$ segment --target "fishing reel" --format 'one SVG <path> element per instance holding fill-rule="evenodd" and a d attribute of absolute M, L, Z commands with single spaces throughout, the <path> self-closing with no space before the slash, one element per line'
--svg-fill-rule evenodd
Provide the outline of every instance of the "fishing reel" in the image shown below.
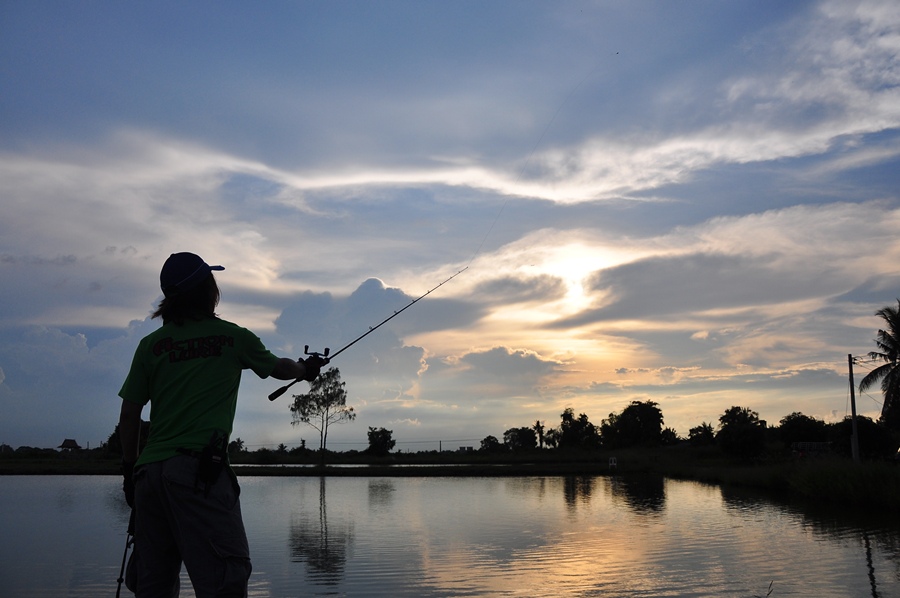
<path fill-rule="evenodd" d="M 330 350 L 327 346 L 322 353 L 316 351 L 310 352 L 309 349 L 309 345 L 304 345 L 304 354 L 310 356 L 319 357 L 327 360 Z"/>
<path fill-rule="evenodd" d="M 309 346 L 305 344 L 304 351 L 305 355 L 309 356 L 306 361 L 306 365 L 309 366 L 309 360 L 314 359 L 319 362 L 313 366 L 323 367 L 329 363 L 330 363 L 329 354 L 330 349 L 326 347 L 323 352 L 309 351 Z"/>

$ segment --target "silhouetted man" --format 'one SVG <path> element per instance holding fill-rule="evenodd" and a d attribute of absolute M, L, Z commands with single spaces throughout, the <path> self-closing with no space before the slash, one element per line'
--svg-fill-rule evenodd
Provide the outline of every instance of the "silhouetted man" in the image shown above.
<path fill-rule="evenodd" d="M 153 316 L 161 318 L 164 325 L 140 341 L 127 377 L 118 395 L 122 398 L 119 427 L 123 453 L 124 493 L 135 514 L 134 591 L 139 598 L 177 596 L 182 561 L 188 572 L 197 597 L 246 597 L 251 567 L 248 545 L 241 514 L 238 482 L 228 462 L 227 449 L 235 415 L 238 390 L 242 371 L 248 368 L 261 378 L 314 380 L 327 360 L 316 356 L 300 361 L 274 356 L 253 332 L 217 317 L 214 311 L 221 296 L 212 271 L 225 269 L 208 263 L 193 253 L 174 253 L 166 260 L 159 277 L 164 296 Z M 139 453 L 139 438 L 142 409 L 150 403 L 150 434 L 145 448 Z"/>

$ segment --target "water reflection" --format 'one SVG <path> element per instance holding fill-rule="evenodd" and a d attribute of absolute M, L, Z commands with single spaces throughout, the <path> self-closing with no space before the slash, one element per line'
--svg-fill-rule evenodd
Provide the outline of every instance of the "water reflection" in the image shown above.
<path fill-rule="evenodd" d="M 622 500 L 635 514 L 648 515 L 659 515 L 665 510 L 666 500 L 665 480 L 662 476 L 652 475 L 637 475 L 625 477 L 615 476 L 610 479 L 610 490 L 613 497 Z"/>
<path fill-rule="evenodd" d="M 877 585 L 872 556 L 872 551 L 868 533 L 864 531 L 863 534 L 863 539 L 865 548 L 866 560 L 871 591 L 873 598 L 878 598 Z"/>
<path fill-rule="evenodd" d="M 595 481 L 595 476 L 567 476 L 564 481 L 563 489 L 564 493 L 564 501 L 570 511 L 574 511 L 580 504 L 589 504 L 593 490 Z"/>
<path fill-rule="evenodd" d="M 893 533 L 884 533 L 885 526 L 895 527 L 900 526 L 900 516 L 895 512 L 888 513 L 870 510 L 849 509 L 830 503 L 826 500 L 814 501 L 791 501 L 784 497 L 774 497 L 751 489 L 723 487 L 722 492 L 723 501 L 727 508 L 743 517 L 750 515 L 761 518 L 768 516 L 774 510 L 796 521 L 802 528 L 811 532 L 813 537 L 823 543 L 837 541 L 856 548 L 856 553 L 866 565 L 867 582 L 860 581 L 859 587 L 868 586 L 868 595 L 877 598 L 884 596 L 879 590 L 879 574 L 884 577 L 893 576 L 893 582 L 900 580 L 900 535 Z M 873 555 L 873 538 L 877 550 L 885 559 L 880 563 Z"/>
<path fill-rule="evenodd" d="M 339 584 L 343 579 L 349 551 L 353 540 L 352 525 L 329 523 L 327 512 L 326 489 L 326 477 L 320 477 L 319 482 L 318 519 L 303 518 L 291 524 L 289 543 L 291 561 L 306 563 L 309 568 L 309 578 L 313 583 L 333 586 Z"/>
<path fill-rule="evenodd" d="M 647 477 L 397 478 L 255 478 L 242 478 L 242 503 L 255 562 L 250 594 L 255 598 L 334 595 L 356 597 L 530 596 L 764 596 L 772 582 L 773 596 L 900 596 L 900 514 L 858 512 L 779 500 L 729 488 Z M 125 520 L 119 497 L 119 478 L 10 477 L 0 478 L 0 596 L 89 598 L 114 595 L 124 541 Z M 187 579 L 181 596 L 193 596 Z"/>
<path fill-rule="evenodd" d="M 370 511 L 376 510 L 382 507 L 390 507 L 395 490 L 395 481 L 385 478 L 377 478 L 368 481 L 368 502 Z"/>
<path fill-rule="evenodd" d="M 614 500 L 622 502 L 635 513 L 641 515 L 657 515 L 665 511 L 666 499 L 665 479 L 660 475 L 642 475 L 616 476 L 607 477 L 585 476 L 569 476 L 564 479 L 563 488 L 564 501 L 569 510 L 573 511 L 580 505 L 586 506 L 591 504 L 594 491 L 598 480 L 602 480 Z"/>

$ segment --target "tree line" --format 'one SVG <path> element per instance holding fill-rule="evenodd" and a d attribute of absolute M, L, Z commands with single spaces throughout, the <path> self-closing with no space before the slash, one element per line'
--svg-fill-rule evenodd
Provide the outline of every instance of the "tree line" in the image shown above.
<path fill-rule="evenodd" d="M 611 414 L 598 425 L 591 422 L 587 414 L 582 413 L 577 416 L 571 407 L 562 411 L 560 425 L 549 429 L 540 420 L 529 426 L 507 429 L 501 439 L 490 435 L 481 440 L 480 450 L 487 452 L 518 452 L 548 448 L 565 451 L 612 450 L 640 447 L 651 448 L 685 443 L 695 447 L 714 446 L 727 455 L 741 459 L 759 458 L 771 445 L 780 443 L 784 450 L 797 452 L 826 451 L 849 455 L 852 422 L 849 416 L 839 422 L 831 423 L 797 412 L 784 416 L 777 426 L 770 426 L 748 407 L 732 406 L 719 417 L 717 427 L 706 421 L 690 429 L 687 437 L 682 438 L 671 428 L 665 427 L 663 414 L 657 402 L 649 401 L 632 401 L 620 412 Z M 861 456 L 869 458 L 885 458 L 893 456 L 900 441 L 900 430 L 892 429 L 885 417 L 875 421 L 865 416 L 856 416 Z"/>
<path fill-rule="evenodd" d="M 747 460 L 756 459 L 775 446 L 786 452 L 827 452 L 850 456 L 852 422 L 849 416 L 838 422 L 832 423 L 797 412 L 786 415 L 774 427 L 759 418 L 759 414 L 748 407 L 732 406 L 719 417 L 717 426 L 705 421 L 690 429 L 686 437 L 681 437 L 671 428 L 665 426 L 663 413 L 658 403 L 649 400 L 632 402 L 620 412 L 611 413 L 596 426 L 584 412 L 576 416 L 573 408 L 566 408 L 560 415 L 559 425 L 550 428 L 540 420 L 529 426 L 509 428 L 500 438 L 489 434 L 480 443 L 479 452 L 488 454 L 521 453 L 540 450 L 565 452 L 611 450 L 673 446 L 680 444 L 695 447 L 712 447 L 731 457 Z M 876 421 L 864 416 L 856 416 L 860 454 L 863 458 L 876 459 L 892 457 L 900 441 L 900 431 L 890 425 L 890 420 L 883 418 Z M 260 448 L 253 452 L 255 462 L 277 463 L 285 456 L 311 455 L 316 452 L 323 461 L 326 453 L 326 434 L 320 433 L 319 450 L 307 448 L 305 441 L 292 449 L 281 443 L 276 449 Z M 368 427 L 368 447 L 361 453 L 368 456 L 383 457 L 389 455 L 396 445 L 392 429 Z M 234 457 L 250 454 L 242 439 L 236 438 L 229 443 L 229 453 Z M 294 423 L 304 423 L 303 417 L 309 417 L 312 427 L 325 425 L 327 417 L 295 415 Z M 118 432 L 117 428 L 104 446 L 118 448 Z M 335 371 L 329 377 L 328 386 L 343 388 Z M 142 441 L 147 438 L 150 423 L 144 422 Z M 346 416 L 340 421 L 352 421 L 352 417 Z M 336 413 L 332 405 L 326 412 Z"/>

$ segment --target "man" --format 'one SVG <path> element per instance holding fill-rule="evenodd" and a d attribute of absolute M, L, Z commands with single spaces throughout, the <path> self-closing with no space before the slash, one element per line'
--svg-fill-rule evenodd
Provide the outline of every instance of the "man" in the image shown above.
<path fill-rule="evenodd" d="M 241 515 L 238 482 L 227 461 L 227 449 L 235 415 L 237 395 L 242 371 L 248 368 L 261 378 L 314 380 L 328 360 L 315 356 L 299 361 L 274 356 L 251 331 L 221 319 L 214 312 L 221 296 L 212 272 L 225 269 L 221 266 L 211 266 L 194 253 L 174 253 L 166 260 L 159 278 L 164 296 L 153 316 L 162 318 L 163 326 L 140 341 L 127 377 L 118 395 L 122 398 L 119 431 L 123 452 L 124 491 L 135 516 L 134 591 L 139 598 L 177 595 L 179 572 L 184 561 L 197 597 L 246 597 L 251 568 L 249 549 Z M 146 447 L 138 454 L 142 408 L 150 402 L 150 430 Z"/>

